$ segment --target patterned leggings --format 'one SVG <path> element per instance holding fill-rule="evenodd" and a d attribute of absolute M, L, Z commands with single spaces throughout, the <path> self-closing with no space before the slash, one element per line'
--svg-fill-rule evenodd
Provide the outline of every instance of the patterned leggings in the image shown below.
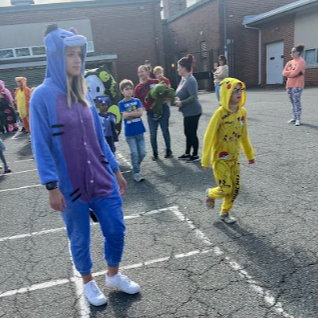
<path fill-rule="evenodd" d="M 287 92 L 290 99 L 292 105 L 293 117 L 295 119 L 300 119 L 301 117 L 301 113 L 302 109 L 301 104 L 301 96 L 303 89 L 301 88 L 287 88 Z"/>

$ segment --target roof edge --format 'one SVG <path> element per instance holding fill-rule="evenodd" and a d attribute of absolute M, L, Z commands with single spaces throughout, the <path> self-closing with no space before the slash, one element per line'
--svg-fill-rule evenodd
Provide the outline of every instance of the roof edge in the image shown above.
<path fill-rule="evenodd" d="M 40 11 L 63 9 L 93 7 L 115 6 L 128 5 L 136 5 L 146 3 L 160 2 L 160 0 L 134 0 L 134 3 L 130 0 L 100 0 L 96 1 L 88 0 L 89 1 L 68 2 L 62 3 L 40 4 L 34 4 L 23 6 L 12 6 L 0 7 L 0 14 L 13 13 L 17 12 Z"/>
<path fill-rule="evenodd" d="M 277 8 L 258 15 L 250 16 L 245 16 L 243 20 L 243 25 L 257 25 L 258 23 L 262 23 L 266 21 L 267 20 L 273 19 L 279 16 L 293 13 L 300 9 L 303 9 L 309 6 L 314 5 L 318 5 L 318 0 L 300 0 L 291 3 L 287 5 L 283 6 Z"/>

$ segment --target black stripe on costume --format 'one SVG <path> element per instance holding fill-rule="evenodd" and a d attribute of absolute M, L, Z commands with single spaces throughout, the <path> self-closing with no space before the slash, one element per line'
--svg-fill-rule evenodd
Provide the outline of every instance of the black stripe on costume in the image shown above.
<path fill-rule="evenodd" d="M 101 157 L 106 158 L 106 156 L 105 155 L 101 155 Z"/>
<path fill-rule="evenodd" d="M 105 161 L 101 161 L 101 163 L 105 164 L 109 164 L 109 162 Z"/>
<path fill-rule="evenodd" d="M 64 124 L 54 124 L 56 125 L 52 125 L 51 128 L 57 128 L 64 127 Z"/>
<path fill-rule="evenodd" d="M 82 194 L 80 194 L 76 196 L 72 201 L 73 202 L 74 202 L 80 197 L 81 197 Z"/>
<path fill-rule="evenodd" d="M 53 133 L 52 136 L 57 136 L 62 135 L 65 133 L 63 132 L 59 132 L 57 133 Z"/>
<path fill-rule="evenodd" d="M 70 194 L 70 198 L 72 196 L 80 190 L 79 188 L 75 190 Z"/>

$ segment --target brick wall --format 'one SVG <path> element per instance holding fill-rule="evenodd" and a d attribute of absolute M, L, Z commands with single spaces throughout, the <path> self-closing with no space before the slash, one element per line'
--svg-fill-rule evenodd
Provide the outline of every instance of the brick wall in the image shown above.
<path fill-rule="evenodd" d="M 294 44 L 294 14 L 287 16 L 262 25 L 262 80 L 262 84 L 266 84 L 266 48 L 267 44 L 268 44 L 280 41 L 284 41 L 284 66 L 290 59 L 290 51 Z"/>
<path fill-rule="evenodd" d="M 295 0 L 268 0 L 264 1 L 254 0 L 244 0 L 244 6 L 241 1 L 233 0 L 226 0 L 226 15 L 227 39 L 233 40 L 234 66 L 231 71 L 232 75 L 239 78 L 247 83 L 247 85 L 258 85 L 258 30 L 246 29 L 242 24 L 244 16 L 249 15 L 256 15 L 293 2 Z M 165 51 L 170 53 L 187 52 L 194 52 L 199 50 L 199 44 L 203 37 L 198 32 L 203 31 L 205 41 L 206 39 L 208 49 L 218 50 L 222 55 L 224 46 L 224 30 L 223 7 L 223 0 L 211 0 L 203 5 L 178 18 L 167 23 L 164 29 L 164 36 L 170 39 L 168 47 Z"/>
<path fill-rule="evenodd" d="M 215 50 L 214 61 L 216 61 L 216 57 L 219 52 L 220 44 L 220 31 L 219 26 L 220 17 L 218 0 L 213 0 L 201 6 L 187 14 L 180 17 L 164 25 L 164 37 L 166 41 L 165 46 L 165 55 L 168 62 L 167 65 L 169 74 L 173 81 L 176 70 L 169 68 L 169 64 L 172 62 L 176 62 L 177 58 L 180 57 L 179 53 L 191 53 L 195 55 L 196 61 L 195 72 L 202 71 L 207 68 L 208 70 L 212 69 L 213 62 L 212 58 L 201 59 L 200 50 L 200 46 L 201 42 L 205 41 L 207 46 L 208 51 Z M 207 66 L 202 66 L 204 62 Z"/>
<path fill-rule="evenodd" d="M 9 25 L 18 23 L 51 22 L 61 21 L 65 20 L 70 21 L 70 26 L 72 26 L 71 19 L 90 19 L 92 28 L 93 38 L 95 51 L 94 55 L 101 55 L 110 53 L 114 53 L 118 55 L 117 66 L 117 79 L 130 78 L 137 84 L 138 79 L 136 73 L 137 67 L 147 59 L 151 60 L 153 64 L 163 65 L 163 50 L 162 25 L 160 15 L 161 8 L 158 1 L 153 1 L 140 4 L 132 4 L 111 6 L 89 7 L 82 7 L 52 10 L 11 12 L 4 14 L 0 14 L 0 25 Z"/>

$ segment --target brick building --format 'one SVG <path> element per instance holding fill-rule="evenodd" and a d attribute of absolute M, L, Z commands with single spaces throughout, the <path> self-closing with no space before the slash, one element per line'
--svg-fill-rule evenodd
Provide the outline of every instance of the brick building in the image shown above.
<path fill-rule="evenodd" d="M 229 63 L 230 74 L 243 80 L 250 86 L 265 84 L 283 84 L 282 75 L 279 80 L 268 81 L 268 74 L 282 72 L 282 67 L 277 71 L 278 66 L 267 62 L 272 56 L 267 55 L 272 51 L 267 51 L 271 44 L 278 42 L 283 50 L 281 62 L 285 63 L 290 59 L 289 50 L 300 41 L 306 45 L 311 52 L 305 52 L 308 66 L 306 80 L 309 85 L 317 85 L 318 71 L 317 51 L 318 45 L 318 38 L 312 31 L 318 20 L 318 0 L 268 0 L 264 1 L 254 0 L 246 0 L 242 1 L 234 0 L 163 0 L 164 8 L 164 31 L 166 68 L 171 77 L 175 72 L 176 61 L 185 53 L 194 53 L 197 61 L 195 72 L 202 72 L 211 70 L 219 54 L 227 54 Z M 211 88 L 211 80 L 201 81 L 201 88 Z"/>
<path fill-rule="evenodd" d="M 88 38 L 88 55 L 86 67 L 93 68 L 107 64 L 118 81 L 126 77 L 137 83 L 136 68 L 148 58 L 154 64 L 163 64 L 162 24 L 160 16 L 161 9 L 159 0 L 110 0 L 88 1 L 48 4 L 32 4 L 34 0 L 11 0 L 12 6 L 0 7 L 0 79 L 4 80 L 9 87 L 15 87 L 14 76 L 26 76 L 30 87 L 40 84 L 44 77 L 46 63 L 45 58 L 45 50 L 43 46 L 43 33 L 46 23 L 56 23 L 63 28 L 75 27 L 79 32 Z"/>

